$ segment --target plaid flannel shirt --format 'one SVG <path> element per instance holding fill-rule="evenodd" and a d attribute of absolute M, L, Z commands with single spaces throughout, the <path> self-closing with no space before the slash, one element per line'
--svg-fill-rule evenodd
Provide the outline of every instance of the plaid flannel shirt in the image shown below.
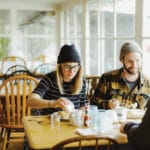
<path fill-rule="evenodd" d="M 107 109 L 108 107 L 108 101 L 113 98 L 114 98 L 120 101 L 120 105 L 123 106 L 130 108 L 132 108 L 133 104 L 136 104 L 138 109 L 139 108 L 141 109 L 145 108 L 146 105 L 150 95 L 150 78 L 146 77 L 145 75 L 141 74 L 140 75 L 139 81 L 138 81 L 136 86 L 131 90 L 124 78 L 123 78 L 121 74 L 122 74 L 123 68 L 116 70 L 106 73 L 105 73 L 101 76 L 97 87 L 94 94 L 95 98 L 95 103 L 101 108 Z"/>

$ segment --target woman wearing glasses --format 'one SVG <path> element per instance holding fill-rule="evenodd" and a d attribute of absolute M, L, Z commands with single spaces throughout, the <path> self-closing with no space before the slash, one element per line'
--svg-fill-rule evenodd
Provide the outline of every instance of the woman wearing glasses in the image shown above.
<path fill-rule="evenodd" d="M 57 67 L 56 71 L 49 73 L 41 80 L 39 84 L 32 93 L 31 97 L 28 101 L 28 105 L 32 107 L 33 108 L 40 109 L 41 114 L 48 114 L 59 111 L 59 110 L 63 109 L 67 104 L 71 105 L 75 108 L 79 108 L 84 106 L 85 105 L 86 93 L 86 83 L 84 78 L 83 80 L 82 69 L 81 60 L 79 55 L 74 45 L 65 45 L 61 48 L 57 61 Z"/>

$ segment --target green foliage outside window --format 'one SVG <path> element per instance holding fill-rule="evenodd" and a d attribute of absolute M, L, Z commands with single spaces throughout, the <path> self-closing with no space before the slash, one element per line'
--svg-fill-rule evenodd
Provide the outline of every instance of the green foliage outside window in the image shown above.
<path fill-rule="evenodd" d="M 0 40 L 0 59 L 1 61 L 3 57 L 4 58 L 6 56 L 8 56 L 8 51 L 9 47 L 10 39 L 1 37 Z"/>

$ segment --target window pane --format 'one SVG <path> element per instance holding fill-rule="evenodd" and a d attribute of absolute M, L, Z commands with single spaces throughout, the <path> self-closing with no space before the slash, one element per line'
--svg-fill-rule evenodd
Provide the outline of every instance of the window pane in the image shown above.
<path fill-rule="evenodd" d="M 68 29 L 69 37 L 74 37 L 74 28 L 75 30 L 74 25 L 74 18 L 75 20 L 74 13 L 75 12 L 74 8 L 70 9 L 69 8 L 68 15 L 69 24 Z"/>
<path fill-rule="evenodd" d="M 61 21 L 60 19 L 61 23 L 60 31 L 61 33 L 61 38 L 65 39 L 65 38 L 67 34 L 67 24 L 66 26 L 67 20 L 67 16 L 66 18 L 67 14 L 66 11 L 60 13 L 60 17 Z"/>
<path fill-rule="evenodd" d="M 106 72 L 112 70 L 114 67 L 114 60 L 115 62 L 114 55 L 114 41 L 110 39 L 111 40 L 107 39 L 109 40 L 105 40 L 103 43 L 103 52 L 105 57 L 104 62 L 104 67 L 105 65 L 104 72 Z"/>
<path fill-rule="evenodd" d="M 92 37 L 92 36 L 95 37 L 96 36 L 97 38 L 98 32 L 98 19 L 97 4 L 97 0 L 89 0 L 87 4 L 87 12 L 88 10 L 87 14 L 88 12 L 87 18 L 89 26 L 87 27 L 90 27 L 86 30 L 88 30 L 87 36 L 91 35 L 89 36 Z"/>
<path fill-rule="evenodd" d="M 25 34 L 35 34 L 33 35 L 38 34 L 36 35 L 40 34 L 49 35 L 55 36 L 56 31 L 55 26 L 56 28 L 56 18 L 54 14 L 55 13 L 50 12 L 46 12 L 32 11 L 18 11 L 18 24 L 19 30 L 20 30 Z"/>
<path fill-rule="evenodd" d="M 51 55 L 56 57 L 56 17 L 54 13 L 53 12 L 49 12 L 31 11 L 17 11 L 18 15 L 17 16 L 18 29 L 17 34 L 18 43 L 17 44 L 17 48 L 14 52 L 13 50 L 14 55 L 16 53 L 21 55 L 19 56 L 21 56 L 25 57 L 27 61 L 31 61 L 33 60 L 40 55 Z"/>
<path fill-rule="evenodd" d="M 114 21 L 113 6 L 113 2 L 112 0 L 106 1 L 108 0 L 100 0 L 99 6 L 100 12 L 99 10 L 100 14 L 99 13 L 100 21 L 100 37 L 110 37 L 111 35 L 111 38 L 114 34 Z"/>
<path fill-rule="evenodd" d="M 117 15 L 116 13 L 117 21 L 117 26 L 116 28 L 117 32 L 117 36 L 122 37 L 133 37 L 135 33 L 135 27 L 134 29 L 135 23 L 135 0 L 117 0 L 116 7 Z"/>
<path fill-rule="evenodd" d="M 95 40 L 90 40 L 89 45 L 89 57 L 88 55 L 89 59 L 89 67 L 90 73 L 91 75 L 95 75 L 98 74 L 98 42 Z"/>
<path fill-rule="evenodd" d="M 78 37 L 82 37 L 82 11 L 81 7 L 76 7 L 76 22 L 75 20 L 76 26 L 76 36 Z"/>
<path fill-rule="evenodd" d="M 2 59 L 4 57 L 9 55 L 10 45 L 10 38 L 6 38 L 0 37 L 0 59 Z"/>
<path fill-rule="evenodd" d="M 143 36 L 150 36 L 150 11 L 149 4 L 149 0 L 144 0 L 143 14 Z"/>
<path fill-rule="evenodd" d="M 11 29 L 10 24 L 11 26 L 10 19 L 11 21 L 10 16 L 10 11 L 6 10 L 0 10 L 0 34 L 6 34 L 10 33 Z"/>
<path fill-rule="evenodd" d="M 110 37 L 114 36 L 114 20 L 113 16 L 114 16 L 112 12 L 102 12 L 100 16 L 100 30 L 101 28 L 100 32 L 100 36 L 103 37 Z"/>
<path fill-rule="evenodd" d="M 150 65 L 149 67 L 150 61 L 150 39 L 146 40 L 143 40 L 143 72 L 149 76 L 150 76 Z"/>
<path fill-rule="evenodd" d="M 54 40 L 53 39 L 45 38 L 24 38 L 23 41 L 23 48 L 24 56 L 25 56 L 27 60 L 31 60 L 31 61 L 38 56 L 42 54 L 42 55 L 47 54 L 45 55 L 50 55 L 56 57 L 56 44 Z"/>

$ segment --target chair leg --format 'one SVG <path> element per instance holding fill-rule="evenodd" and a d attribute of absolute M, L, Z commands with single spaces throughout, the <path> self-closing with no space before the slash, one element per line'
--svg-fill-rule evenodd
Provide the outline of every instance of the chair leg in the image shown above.
<path fill-rule="evenodd" d="M 6 146 L 8 134 L 8 132 L 6 128 L 4 135 L 4 138 L 2 144 L 2 150 L 6 150 Z"/>
<path fill-rule="evenodd" d="M 8 148 L 10 139 L 11 129 L 6 130 L 8 131 L 7 134 L 8 132 L 7 137 L 6 150 Z"/>
<path fill-rule="evenodd" d="M 3 137 L 5 130 L 4 132 L 5 128 L 1 128 L 0 139 L 0 143 L 2 141 Z"/>
<path fill-rule="evenodd" d="M 0 137 L 1 135 L 0 140 L 0 149 L 2 149 L 4 138 L 4 137 L 6 130 L 5 128 L 1 128 L 1 130 Z"/>
<path fill-rule="evenodd" d="M 27 140 L 25 140 L 23 144 L 23 150 L 30 150 L 28 144 Z"/>

